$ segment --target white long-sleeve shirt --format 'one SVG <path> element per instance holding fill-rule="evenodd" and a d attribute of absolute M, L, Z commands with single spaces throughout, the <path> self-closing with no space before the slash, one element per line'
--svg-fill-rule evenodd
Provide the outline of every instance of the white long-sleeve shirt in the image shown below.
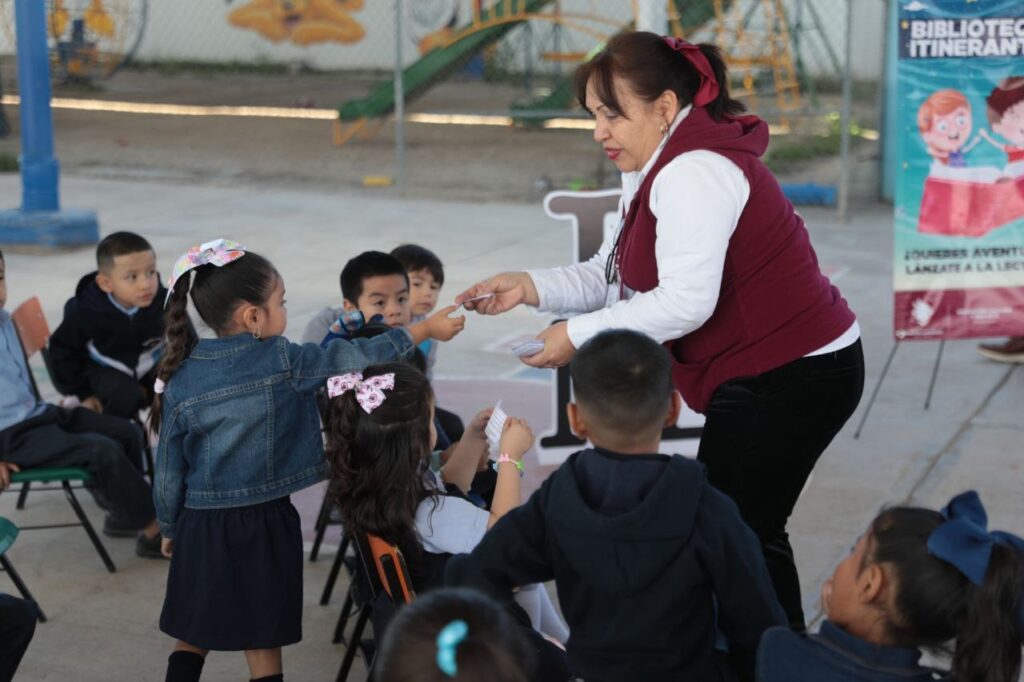
<path fill-rule="evenodd" d="M 657 219 L 655 250 L 659 279 L 658 286 L 647 292 L 637 292 L 606 282 L 605 267 L 623 222 L 589 261 L 565 267 L 528 271 L 539 294 L 539 311 L 568 316 L 568 336 L 576 348 L 605 329 L 624 328 L 642 332 L 660 342 L 679 338 L 700 328 L 712 315 L 717 305 L 727 249 L 751 190 L 744 172 L 728 158 L 705 149 L 679 154 L 658 173 L 651 188 L 648 207 Z M 690 105 L 680 111 L 664 139 L 641 171 L 623 173 L 619 214 L 624 216 L 632 200 L 671 135 L 690 112 Z M 841 336 L 811 355 L 842 349 L 860 338 L 857 322 Z"/>

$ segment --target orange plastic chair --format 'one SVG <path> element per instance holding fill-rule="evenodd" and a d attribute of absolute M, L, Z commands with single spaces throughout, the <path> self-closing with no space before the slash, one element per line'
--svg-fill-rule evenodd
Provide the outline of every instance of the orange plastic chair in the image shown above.
<path fill-rule="evenodd" d="M 415 596 L 406 563 L 399 549 L 376 536 L 367 533 L 367 543 L 379 578 L 384 590 L 396 604 L 411 603 Z"/>
<path fill-rule="evenodd" d="M 33 297 L 20 305 L 11 316 L 21 342 L 26 359 L 38 352 L 44 351 L 51 333 L 44 314 L 38 297 Z M 39 394 L 33 373 L 29 372 L 35 394 Z"/>
<path fill-rule="evenodd" d="M 50 331 L 38 297 L 33 297 L 20 305 L 12 314 L 12 318 L 15 324 L 26 355 L 31 356 L 45 347 L 50 337 Z"/>
<path fill-rule="evenodd" d="M 347 645 L 346 651 L 336 678 L 336 682 L 346 682 L 357 651 L 362 650 L 368 671 L 372 669 L 372 656 L 363 645 L 362 635 L 372 612 L 375 599 L 382 591 L 397 605 L 408 604 L 416 597 L 405 560 L 398 548 L 371 534 L 353 534 L 360 559 L 369 585 L 371 595 L 365 595 L 356 623 Z M 341 641 L 340 632 L 347 617 L 344 611 L 336 629 L 335 641 Z"/>

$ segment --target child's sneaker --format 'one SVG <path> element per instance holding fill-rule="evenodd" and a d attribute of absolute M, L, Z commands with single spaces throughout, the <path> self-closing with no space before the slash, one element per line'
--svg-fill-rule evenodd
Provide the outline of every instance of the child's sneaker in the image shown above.
<path fill-rule="evenodd" d="M 143 558 L 158 559 L 163 559 L 167 558 L 161 552 L 162 537 L 158 534 L 152 538 L 147 538 L 144 533 L 139 533 L 137 537 L 136 548 L 136 555 Z"/>

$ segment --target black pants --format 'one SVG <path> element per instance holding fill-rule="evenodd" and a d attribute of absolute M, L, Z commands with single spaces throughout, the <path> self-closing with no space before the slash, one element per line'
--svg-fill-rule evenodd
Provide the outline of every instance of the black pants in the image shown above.
<path fill-rule="evenodd" d="M 121 418 L 98 414 L 83 408 L 69 410 L 51 406 L 44 414 L 18 423 L 0 432 L 0 452 L 4 461 L 15 463 L 23 469 L 38 467 L 83 467 L 94 476 L 95 482 L 90 488 L 100 506 L 108 510 L 126 525 L 142 529 L 155 519 L 152 490 L 141 474 L 142 432 L 135 423 Z"/>
<path fill-rule="evenodd" d="M 760 540 L 774 588 L 793 628 L 804 629 L 800 583 L 785 525 L 818 458 L 854 412 L 863 392 L 864 368 L 862 348 L 859 341 L 843 350 L 818 356 L 805 357 L 758 376 L 734 379 L 721 385 L 712 396 L 697 458 L 706 466 L 710 483 L 735 500 L 742 516 Z"/>
<path fill-rule="evenodd" d="M 8 682 L 12 680 L 22 658 L 33 636 L 38 616 L 36 605 L 28 601 L 4 594 L 0 594 L 0 682 Z"/>
<path fill-rule="evenodd" d="M 85 375 L 91 391 L 100 400 L 105 414 L 130 419 L 134 417 L 151 402 L 151 392 L 155 377 L 155 369 L 139 380 L 118 370 L 92 363 L 88 363 Z"/>

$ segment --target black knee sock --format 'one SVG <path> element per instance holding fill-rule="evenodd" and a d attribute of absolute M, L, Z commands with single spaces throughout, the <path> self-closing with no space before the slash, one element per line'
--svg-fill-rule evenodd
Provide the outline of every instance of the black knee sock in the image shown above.
<path fill-rule="evenodd" d="M 199 682 L 205 660 L 204 657 L 197 653 L 188 651 L 175 651 L 169 656 L 165 682 Z"/>
<path fill-rule="evenodd" d="M 283 682 L 283 673 L 279 673 L 274 675 L 266 676 L 259 678 L 251 679 L 250 682 Z"/>

